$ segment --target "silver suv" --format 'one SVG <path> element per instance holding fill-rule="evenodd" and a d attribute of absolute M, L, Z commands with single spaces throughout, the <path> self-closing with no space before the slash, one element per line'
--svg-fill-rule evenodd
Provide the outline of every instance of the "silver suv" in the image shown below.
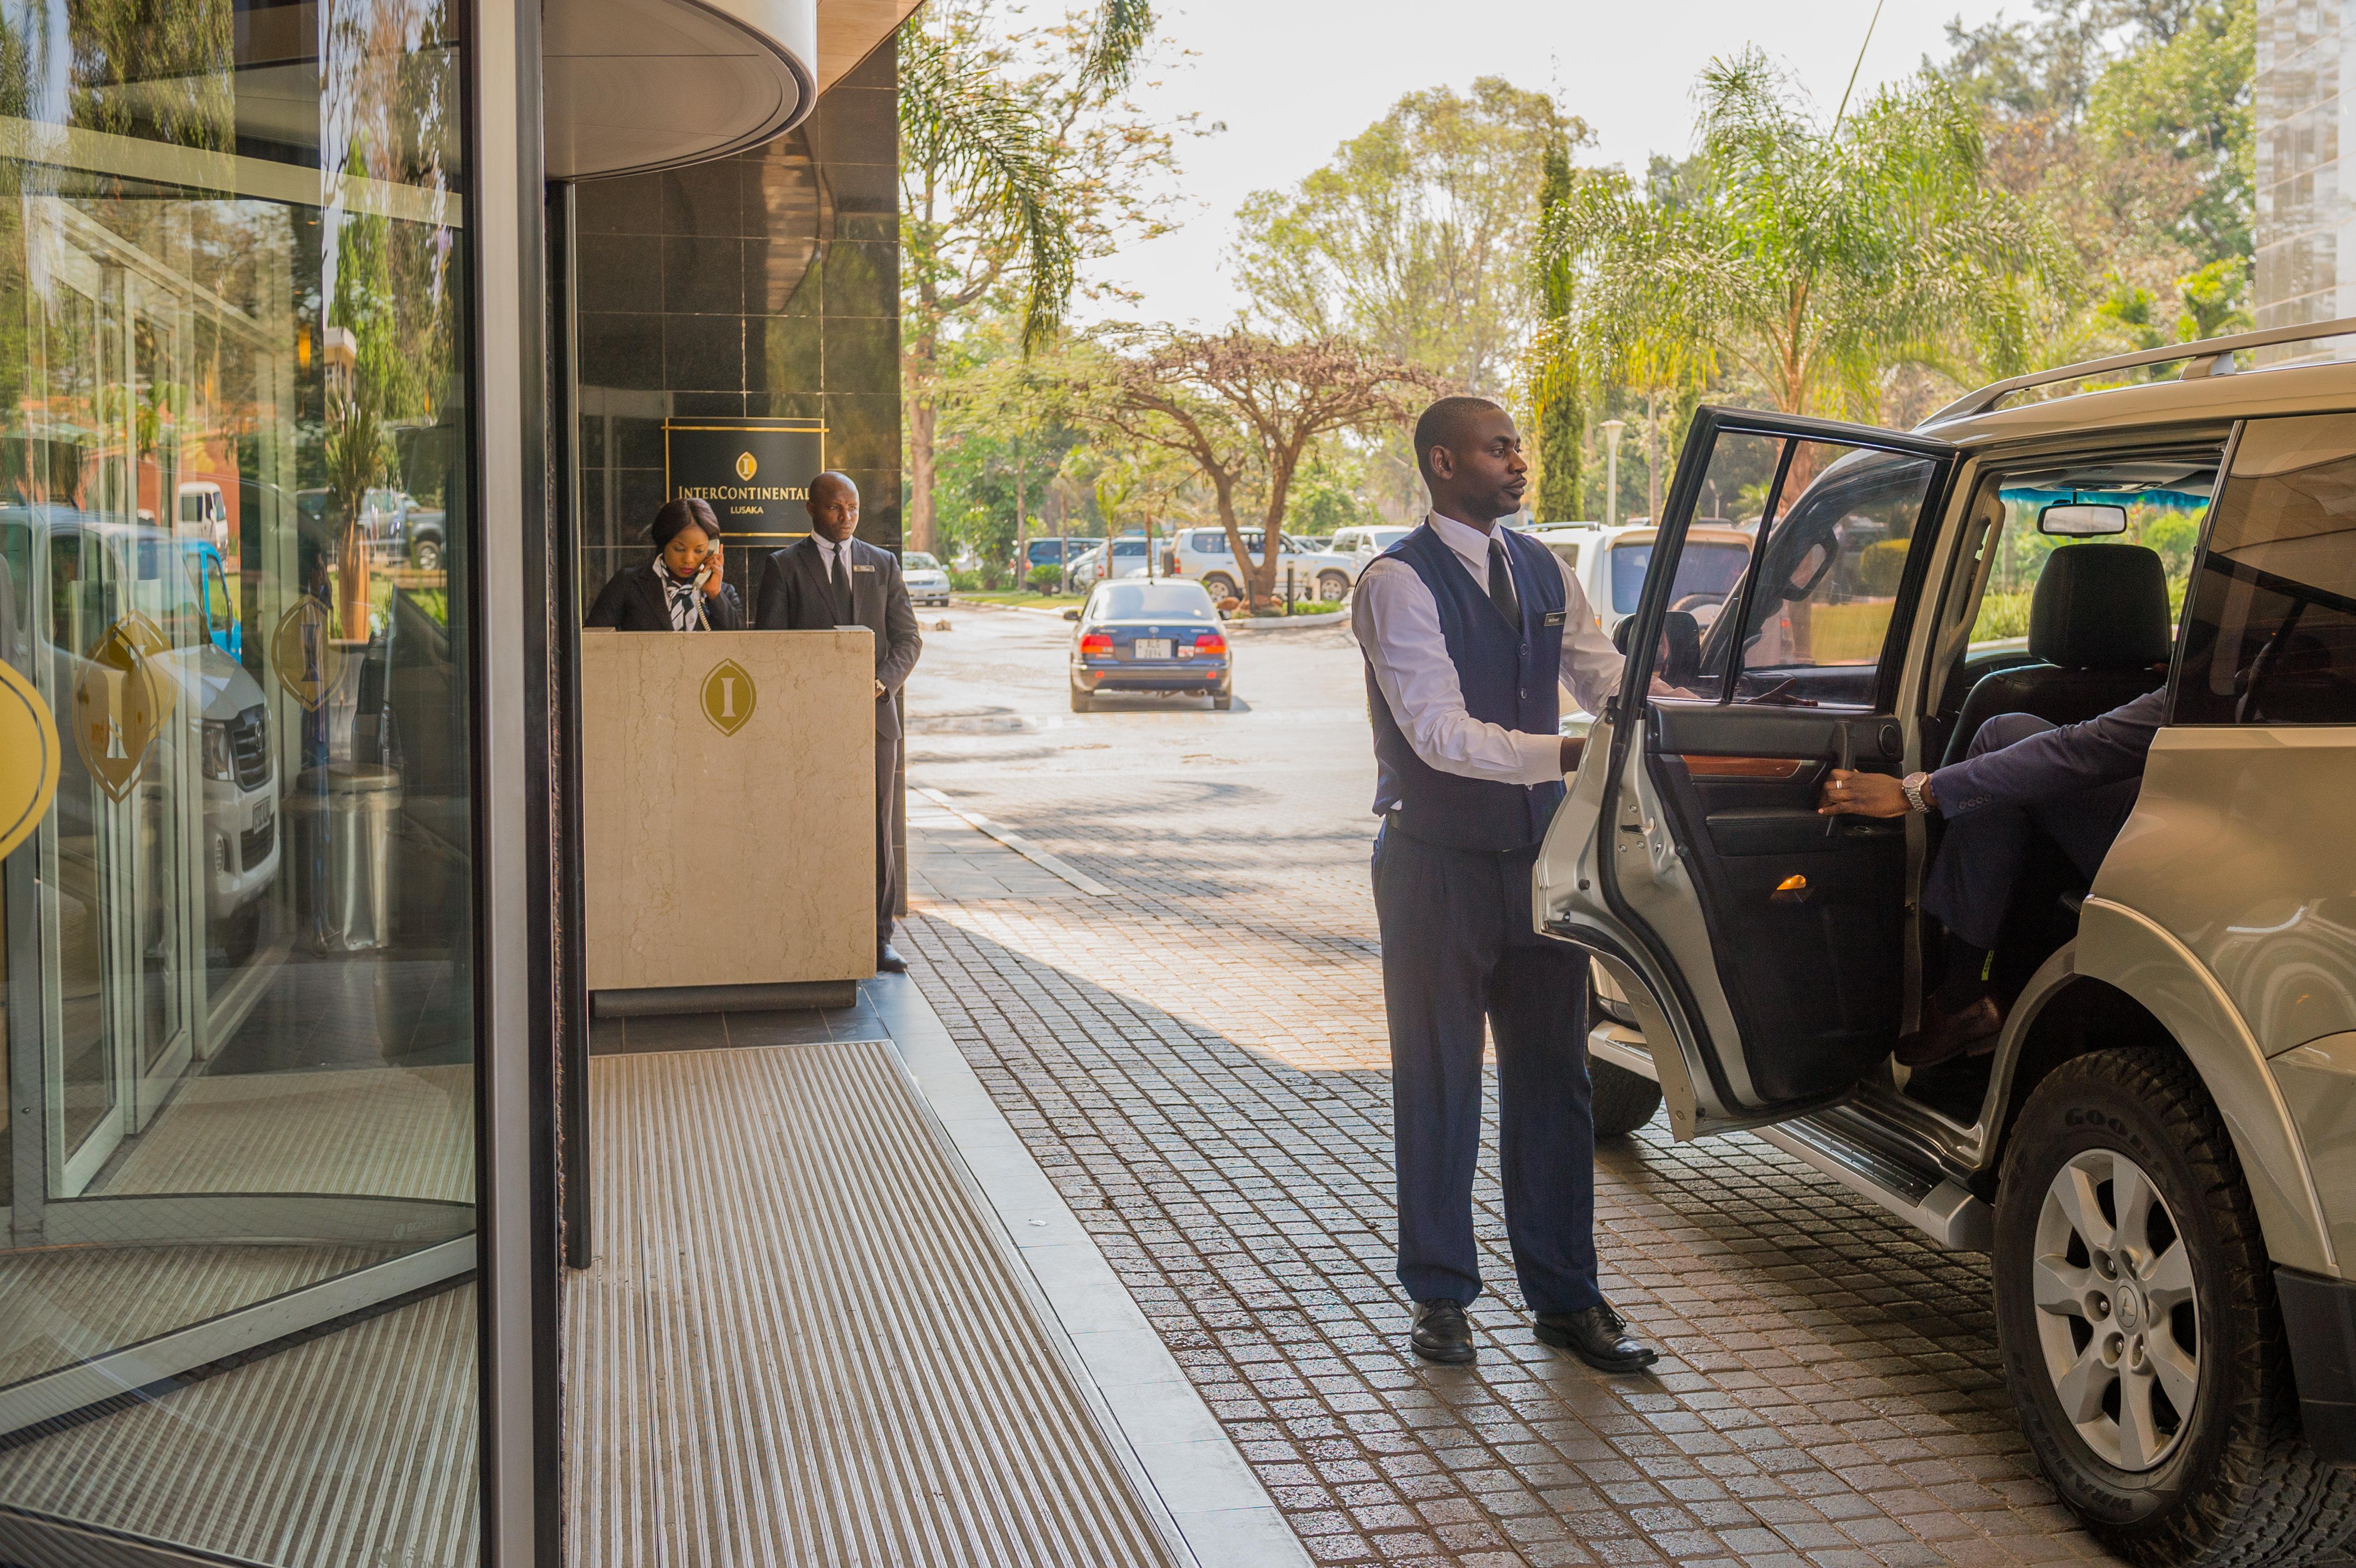
<path fill-rule="evenodd" d="M 1992 1253 L 1995 1316 L 2008 1383 L 2029 1443 L 2062 1499 L 2114 1549 L 2139 1564 L 2292 1564 L 2322 1559 L 2356 1527 L 2356 363 L 2253 363 L 2356 328 L 2349 319 L 2119 357 L 1985 388 L 1910 433 L 1704 407 L 1693 422 L 1629 635 L 1628 692 L 1661 675 L 1683 695 L 1607 704 L 1534 874 L 1538 927 L 1594 955 L 1600 1008 L 1592 1036 L 1599 1133 L 1631 1130 L 1665 1103 L 1676 1139 L 1748 1129 L 1896 1212 L 1946 1246 Z M 2170 705 L 2129 819 L 2088 887 L 2059 851 L 2043 856 L 2013 902 L 1992 973 L 2008 1011 L 1993 1051 L 1910 1072 L 1890 1052 L 1918 1019 L 1938 948 L 1916 904 L 1937 823 L 1818 816 L 1819 784 L 1835 766 L 1903 773 L 1957 760 L 1981 721 L 2005 711 L 2080 720 L 2165 686 Z M 1675 613 L 1676 566 L 1706 496 L 1766 496 L 1751 564 L 1707 628 Z M 2044 571 L 2058 550 L 2149 550 L 2159 570 Z"/>

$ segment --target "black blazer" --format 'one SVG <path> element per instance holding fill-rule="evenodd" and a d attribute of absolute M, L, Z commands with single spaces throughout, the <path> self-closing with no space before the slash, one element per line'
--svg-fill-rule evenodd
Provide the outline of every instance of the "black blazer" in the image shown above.
<path fill-rule="evenodd" d="M 637 631 L 671 631 L 672 627 L 664 594 L 655 580 L 654 563 L 650 560 L 625 569 L 610 579 L 585 616 L 584 627 Z M 745 628 L 742 602 L 734 583 L 723 581 L 720 595 L 705 600 L 703 607 L 712 630 L 735 631 Z"/>
<path fill-rule="evenodd" d="M 825 571 L 824 556 L 815 539 L 808 537 L 768 556 L 757 599 L 755 626 L 766 630 L 828 630 L 841 624 L 862 624 L 874 633 L 875 677 L 885 689 L 875 704 L 876 735 L 889 739 L 902 734 L 894 698 L 917 661 L 922 645 L 915 613 L 905 585 L 898 558 L 892 552 L 854 538 L 850 543 L 853 604 L 851 619 L 843 618 Z"/>

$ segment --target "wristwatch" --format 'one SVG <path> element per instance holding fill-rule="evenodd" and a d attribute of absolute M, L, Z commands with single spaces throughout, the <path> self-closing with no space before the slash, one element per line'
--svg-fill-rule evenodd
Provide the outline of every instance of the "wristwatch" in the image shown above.
<path fill-rule="evenodd" d="M 1910 808 L 1917 814 L 1931 815 L 1934 808 L 1927 785 L 1929 775 L 1926 772 L 1916 772 L 1904 777 L 1901 782 L 1901 790 Z"/>

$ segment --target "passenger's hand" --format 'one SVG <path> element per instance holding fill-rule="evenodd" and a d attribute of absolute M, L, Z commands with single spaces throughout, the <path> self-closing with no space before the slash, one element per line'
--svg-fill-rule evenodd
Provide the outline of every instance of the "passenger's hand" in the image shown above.
<path fill-rule="evenodd" d="M 721 549 L 716 545 L 709 551 L 701 564 L 702 570 L 709 574 L 703 579 L 702 592 L 707 598 L 716 598 L 721 594 L 723 584 L 723 571 Z"/>
<path fill-rule="evenodd" d="M 1899 779 L 1887 774 L 1833 769 L 1822 791 L 1819 815 L 1856 815 L 1882 818 L 1903 816 L 1910 809 Z"/>

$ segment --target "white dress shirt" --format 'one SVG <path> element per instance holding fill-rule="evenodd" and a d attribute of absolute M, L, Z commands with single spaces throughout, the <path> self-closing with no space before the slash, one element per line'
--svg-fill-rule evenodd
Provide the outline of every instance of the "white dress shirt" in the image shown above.
<path fill-rule="evenodd" d="M 1518 731 L 1474 718 L 1466 710 L 1459 676 L 1448 651 L 1434 596 L 1408 561 L 1387 556 L 1372 562 L 1359 578 L 1354 595 L 1353 629 L 1374 670 L 1376 685 L 1418 757 L 1439 772 L 1530 786 L 1560 779 L 1560 735 Z M 1601 628 L 1580 583 L 1549 550 L 1545 557 L 1561 575 L 1567 609 L 1558 677 L 1591 713 L 1617 690 L 1624 659 Z M 1485 596 L 1488 589 L 1490 534 L 1436 513 L 1425 519 Z M 1516 598 L 1526 604 L 1530 594 L 1516 573 Z"/>
<path fill-rule="evenodd" d="M 836 581 L 837 557 L 841 558 L 840 568 L 841 581 L 846 584 L 851 582 L 853 560 L 849 554 L 850 539 L 835 542 L 813 528 L 810 536 L 820 549 L 822 569 L 830 582 Z"/>

